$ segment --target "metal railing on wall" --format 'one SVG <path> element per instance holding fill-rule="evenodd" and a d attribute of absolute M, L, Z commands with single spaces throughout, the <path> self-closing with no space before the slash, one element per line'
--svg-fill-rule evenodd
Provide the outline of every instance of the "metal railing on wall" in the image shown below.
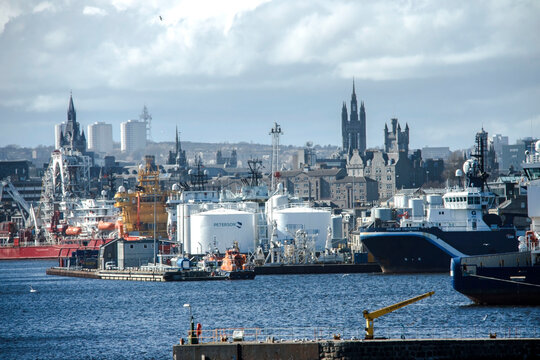
<path fill-rule="evenodd" d="M 292 342 L 334 340 L 363 340 L 365 334 L 364 329 L 353 330 L 349 329 L 312 327 L 290 328 L 241 328 L 201 329 L 197 337 L 198 343 L 211 343 L 243 341 L 248 342 Z M 375 328 L 375 339 L 475 339 L 498 338 L 540 338 L 540 327 L 506 327 L 502 326 L 484 327 L 461 327 L 441 328 L 394 326 L 385 327 L 380 326 Z M 183 333 L 187 342 L 188 329 Z"/>

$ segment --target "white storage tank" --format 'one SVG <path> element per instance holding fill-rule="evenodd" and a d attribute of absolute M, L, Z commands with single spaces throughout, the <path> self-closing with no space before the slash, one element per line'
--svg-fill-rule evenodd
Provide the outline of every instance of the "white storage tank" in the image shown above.
<path fill-rule="evenodd" d="M 309 235 L 314 235 L 315 245 L 316 250 L 324 250 L 325 246 L 328 229 L 331 225 L 331 213 L 327 210 L 315 209 L 307 207 L 295 207 L 274 211 L 274 220 L 276 221 L 278 233 L 278 239 L 292 239 L 297 230 L 302 229 Z"/>
<path fill-rule="evenodd" d="M 443 204 L 443 199 L 441 195 L 432 194 L 427 196 L 427 201 L 430 206 L 442 206 Z"/>
<path fill-rule="evenodd" d="M 390 221 L 392 217 L 392 210 L 389 208 L 373 208 L 372 211 L 372 220 L 379 219 L 383 221 Z"/>
<path fill-rule="evenodd" d="M 409 195 L 399 194 L 394 196 L 394 207 L 400 209 L 407 208 L 409 199 Z"/>
<path fill-rule="evenodd" d="M 192 254 L 203 254 L 214 248 L 214 240 L 219 251 L 223 252 L 232 247 L 234 242 L 237 241 L 241 252 L 244 253 L 255 250 L 256 233 L 256 220 L 255 213 L 221 208 L 195 214 L 191 216 L 191 225 L 190 248 Z"/>
<path fill-rule="evenodd" d="M 409 202 L 409 206 L 412 210 L 412 216 L 415 218 L 423 217 L 424 215 L 424 203 L 422 199 L 421 199 L 415 198 L 417 199 L 410 199 Z"/>

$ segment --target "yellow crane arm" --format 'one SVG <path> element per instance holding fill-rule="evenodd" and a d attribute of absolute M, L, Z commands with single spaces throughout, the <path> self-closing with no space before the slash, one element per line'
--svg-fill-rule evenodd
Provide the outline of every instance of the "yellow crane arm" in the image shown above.
<path fill-rule="evenodd" d="M 363 316 L 366 320 L 366 339 L 373 339 L 373 335 L 374 331 L 373 326 L 373 320 L 381 316 L 389 313 L 420 300 L 433 295 L 436 292 L 432 291 L 412 298 L 389 306 L 370 312 L 366 310 L 363 311 Z"/>

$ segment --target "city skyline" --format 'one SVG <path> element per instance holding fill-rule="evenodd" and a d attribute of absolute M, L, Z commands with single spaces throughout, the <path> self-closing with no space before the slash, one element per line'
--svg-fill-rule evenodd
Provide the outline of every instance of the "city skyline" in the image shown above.
<path fill-rule="evenodd" d="M 98 121 L 112 124 L 114 141 L 120 141 L 120 123 L 137 118 L 145 105 L 152 116 L 153 141 L 174 141 L 173 129 L 178 126 L 182 141 L 272 143 L 268 133 L 275 120 L 283 129 L 282 144 L 302 145 L 308 141 L 323 145 L 341 145 L 341 111 L 343 102 L 349 104 L 354 78 L 358 102 L 365 103 L 367 147 L 382 146 L 384 126 L 394 117 L 410 126 L 410 148 L 448 146 L 453 150 L 472 147 L 475 133 L 483 127 L 491 135 L 508 135 L 511 143 L 528 136 L 540 138 L 540 48 L 534 35 L 540 31 L 540 4 L 534 1 L 454 2 L 450 5 L 419 2 L 298 2 L 266 1 L 154 3 L 131 1 L 91 1 L 84 4 L 40 1 L 26 2 L 7 1 L 0 4 L 0 118 L 3 127 L 0 143 L 30 146 L 54 144 L 54 125 L 65 121 L 71 90 L 82 129 Z"/>

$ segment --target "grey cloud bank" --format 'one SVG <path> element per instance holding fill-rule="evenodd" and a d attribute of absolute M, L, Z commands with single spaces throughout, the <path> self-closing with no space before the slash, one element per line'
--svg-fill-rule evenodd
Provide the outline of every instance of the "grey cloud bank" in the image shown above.
<path fill-rule="evenodd" d="M 311 140 L 320 144 L 339 144 L 341 102 L 350 100 L 352 78 L 356 78 L 357 96 L 366 103 L 368 147 L 382 144 L 382 129 L 392 116 L 411 127 L 411 147 L 434 146 L 467 147 L 472 144 L 475 132 L 483 126 L 490 134 L 502 133 L 510 136 L 511 141 L 526 136 L 540 137 L 540 44 L 535 38 L 540 31 L 540 3 L 536 1 L 454 1 L 450 2 L 396 1 L 381 2 L 363 1 L 153 1 L 79 1 L 9 1 L 0 3 L 0 99 L 1 144 L 37 145 L 53 143 L 53 125 L 65 120 L 69 94 L 72 89 L 78 118 L 83 126 L 96 121 L 112 123 L 118 141 L 120 122 L 137 117 L 145 103 L 153 117 L 153 136 L 155 141 L 173 141 L 174 126 L 179 125 L 183 139 L 197 141 L 248 141 L 271 143 L 267 132 L 276 120 L 284 130 L 283 143 L 299 145 Z"/>

